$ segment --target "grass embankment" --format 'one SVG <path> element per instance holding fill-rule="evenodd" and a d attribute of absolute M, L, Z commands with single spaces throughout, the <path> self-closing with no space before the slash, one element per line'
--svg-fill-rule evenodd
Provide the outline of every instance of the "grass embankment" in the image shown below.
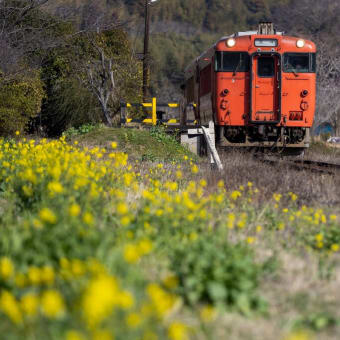
<path fill-rule="evenodd" d="M 163 129 L 159 127 L 151 128 L 150 130 L 146 130 L 131 128 L 112 128 L 100 127 L 94 129 L 87 133 L 83 134 L 74 133 L 69 134 L 68 140 L 71 142 L 77 140 L 82 147 L 110 147 L 111 142 L 117 142 L 117 150 L 128 154 L 130 160 L 149 161 L 174 161 L 181 162 L 185 155 L 192 158 L 196 157 L 188 151 L 188 150 L 180 145 L 173 136 L 167 135 Z"/>
<path fill-rule="evenodd" d="M 340 228 L 336 208 L 330 205 L 322 207 L 313 188 L 307 196 L 308 183 L 298 190 L 307 177 L 285 169 L 270 169 L 256 163 L 245 154 L 230 153 L 225 162 L 226 171 L 219 174 L 208 171 L 204 165 L 197 166 L 189 153 L 157 129 L 151 132 L 134 130 L 99 129 L 71 137 L 69 144 L 65 140 L 36 142 L 22 140 L 0 141 L 0 221 L 1 227 L 0 250 L 0 329 L 7 339 L 143 339 L 169 339 L 174 340 L 197 339 L 334 339 L 339 338 L 340 302 L 337 280 L 340 270 L 339 264 Z M 296 191 L 280 186 L 290 182 Z M 121 150 L 132 150 L 130 157 Z M 334 190 L 330 184 L 324 190 Z"/>

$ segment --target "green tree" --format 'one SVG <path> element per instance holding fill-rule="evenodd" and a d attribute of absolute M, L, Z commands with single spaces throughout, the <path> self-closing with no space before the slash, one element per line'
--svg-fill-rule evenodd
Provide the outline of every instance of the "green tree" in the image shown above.
<path fill-rule="evenodd" d="M 0 90 L 0 135 L 13 135 L 16 130 L 21 132 L 25 131 L 30 120 L 38 116 L 40 112 L 42 101 L 45 95 L 42 82 L 38 71 L 31 70 L 27 75 L 4 81 L 1 85 Z"/>

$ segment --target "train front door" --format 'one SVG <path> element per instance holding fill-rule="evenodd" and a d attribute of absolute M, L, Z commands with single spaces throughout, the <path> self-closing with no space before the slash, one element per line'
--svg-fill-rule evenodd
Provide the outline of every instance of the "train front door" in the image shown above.
<path fill-rule="evenodd" d="M 252 63 L 252 84 L 251 117 L 251 121 L 256 122 L 264 122 L 271 123 L 278 122 L 280 118 L 280 60 L 278 55 L 254 55 Z"/>

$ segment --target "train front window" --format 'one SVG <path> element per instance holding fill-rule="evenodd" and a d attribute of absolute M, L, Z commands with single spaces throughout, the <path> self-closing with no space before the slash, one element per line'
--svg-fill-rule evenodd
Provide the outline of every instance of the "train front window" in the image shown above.
<path fill-rule="evenodd" d="M 310 73 L 315 72 L 315 55 L 307 53 L 285 53 L 284 56 L 284 72 L 299 73 Z"/>
<path fill-rule="evenodd" d="M 269 77 L 269 78 L 273 77 L 275 73 L 275 69 L 274 58 L 272 57 L 259 57 L 258 60 L 258 76 L 261 77 Z"/>
<path fill-rule="evenodd" d="M 248 53 L 244 52 L 221 52 L 217 51 L 215 57 L 215 71 L 218 72 L 249 72 L 250 64 L 250 59 Z"/>

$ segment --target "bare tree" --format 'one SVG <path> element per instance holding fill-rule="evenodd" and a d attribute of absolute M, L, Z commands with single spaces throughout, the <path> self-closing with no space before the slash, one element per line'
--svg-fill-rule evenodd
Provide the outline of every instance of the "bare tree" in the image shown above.
<path fill-rule="evenodd" d="M 112 58 L 108 58 L 105 54 L 103 49 L 96 46 L 94 47 L 97 49 L 99 58 L 90 61 L 87 66 L 87 77 L 85 81 L 86 84 L 96 96 L 100 104 L 104 118 L 108 126 L 112 126 L 112 122 L 110 114 L 109 105 L 109 100 L 113 98 L 114 94 L 115 84 L 114 77 L 113 62 Z"/>

